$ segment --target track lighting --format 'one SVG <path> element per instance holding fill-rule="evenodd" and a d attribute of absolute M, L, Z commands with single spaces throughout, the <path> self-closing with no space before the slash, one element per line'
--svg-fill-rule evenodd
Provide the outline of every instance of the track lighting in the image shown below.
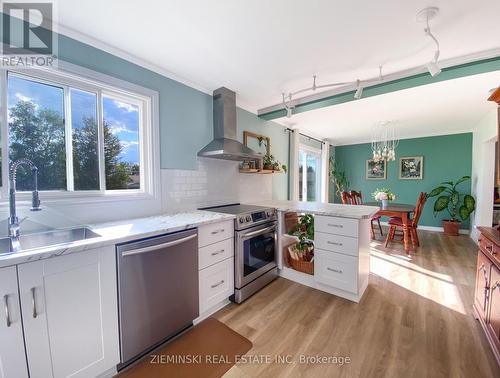
<path fill-rule="evenodd" d="M 432 61 L 426 65 L 426 67 L 431 76 L 433 76 L 433 77 L 441 73 L 442 71 L 441 69 L 436 62 Z"/>
<path fill-rule="evenodd" d="M 354 95 L 355 100 L 356 99 L 360 99 L 362 96 L 363 90 L 363 86 L 362 88 L 359 78 L 357 81 L 357 89 Z"/>
<path fill-rule="evenodd" d="M 286 117 L 291 118 L 293 114 L 293 110 L 298 101 L 293 101 L 297 95 L 312 91 L 313 93 L 319 89 L 323 89 L 335 87 L 349 86 L 345 89 L 351 91 L 354 85 L 356 89 L 353 98 L 357 100 L 362 98 L 364 87 L 370 87 L 385 81 L 382 70 L 382 65 L 378 66 L 378 77 L 369 79 L 343 82 L 338 82 L 318 85 L 316 82 L 317 77 L 313 74 L 312 86 L 300 89 L 294 92 L 282 93 L 282 101 L 283 107 L 286 112 Z M 438 7 L 428 7 L 417 13 L 416 20 L 425 24 L 424 33 L 428 37 L 433 41 L 436 47 L 434 53 L 433 60 L 423 66 L 429 73 L 433 77 L 440 74 L 443 71 L 439 65 L 440 49 L 440 43 L 431 31 L 429 21 L 433 19 L 438 15 L 439 11 Z"/>
<path fill-rule="evenodd" d="M 426 64 L 426 67 L 428 71 L 433 77 L 441 73 L 441 69 L 438 64 L 440 53 L 440 47 L 439 42 L 436 37 L 432 34 L 429 23 L 430 20 L 436 17 L 439 11 L 438 7 L 429 7 L 420 11 L 417 15 L 417 22 L 426 22 L 426 27 L 424 30 L 425 35 L 432 39 L 436 46 L 434 57 L 432 61 Z"/>

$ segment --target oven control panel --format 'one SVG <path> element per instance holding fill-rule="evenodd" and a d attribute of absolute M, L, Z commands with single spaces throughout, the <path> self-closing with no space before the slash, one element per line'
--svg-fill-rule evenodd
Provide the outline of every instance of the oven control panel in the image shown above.
<path fill-rule="evenodd" d="M 240 226 L 248 226 L 261 223 L 265 221 L 272 221 L 276 220 L 276 209 L 268 209 L 266 210 L 244 214 L 238 216 L 237 221 Z"/>

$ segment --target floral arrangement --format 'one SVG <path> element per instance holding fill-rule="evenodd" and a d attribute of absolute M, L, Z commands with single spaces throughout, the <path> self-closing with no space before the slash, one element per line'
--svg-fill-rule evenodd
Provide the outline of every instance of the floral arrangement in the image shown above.
<path fill-rule="evenodd" d="M 396 199 L 396 196 L 389 189 L 385 188 L 380 188 L 382 189 L 377 189 L 372 193 L 372 197 L 377 201 L 387 201 L 385 200 L 391 201 Z"/>

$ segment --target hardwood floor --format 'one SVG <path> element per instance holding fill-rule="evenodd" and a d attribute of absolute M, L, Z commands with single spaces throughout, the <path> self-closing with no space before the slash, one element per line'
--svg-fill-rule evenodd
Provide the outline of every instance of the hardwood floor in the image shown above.
<path fill-rule="evenodd" d="M 439 233 L 419 231 L 421 246 L 408 260 L 401 245 L 395 243 L 386 250 L 382 240 L 372 242 L 370 285 L 358 304 L 280 278 L 240 305 L 231 304 L 216 313 L 215 317 L 252 341 L 254 346 L 247 355 L 291 356 L 295 363 L 239 363 L 226 373 L 225 377 L 286 377 L 290 376 L 327 377 L 500 377 L 500 370 L 472 312 L 477 247 L 468 236 L 449 237 Z M 342 366 L 335 364 L 300 364 L 300 355 L 349 357 L 351 362 Z"/>

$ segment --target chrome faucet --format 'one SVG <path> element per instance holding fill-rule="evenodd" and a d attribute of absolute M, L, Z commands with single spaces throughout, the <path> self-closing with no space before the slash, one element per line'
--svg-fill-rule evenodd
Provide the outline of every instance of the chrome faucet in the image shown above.
<path fill-rule="evenodd" d="M 10 214 L 8 222 L 8 233 L 13 251 L 19 250 L 20 246 L 19 242 L 20 230 L 20 222 L 17 216 L 16 207 L 16 182 L 17 168 L 21 165 L 26 165 L 30 167 L 34 178 L 34 189 L 32 192 L 32 204 L 31 211 L 41 211 L 38 189 L 38 169 L 31 160 L 24 158 L 16 161 L 10 166 L 9 189 L 9 204 Z"/>

